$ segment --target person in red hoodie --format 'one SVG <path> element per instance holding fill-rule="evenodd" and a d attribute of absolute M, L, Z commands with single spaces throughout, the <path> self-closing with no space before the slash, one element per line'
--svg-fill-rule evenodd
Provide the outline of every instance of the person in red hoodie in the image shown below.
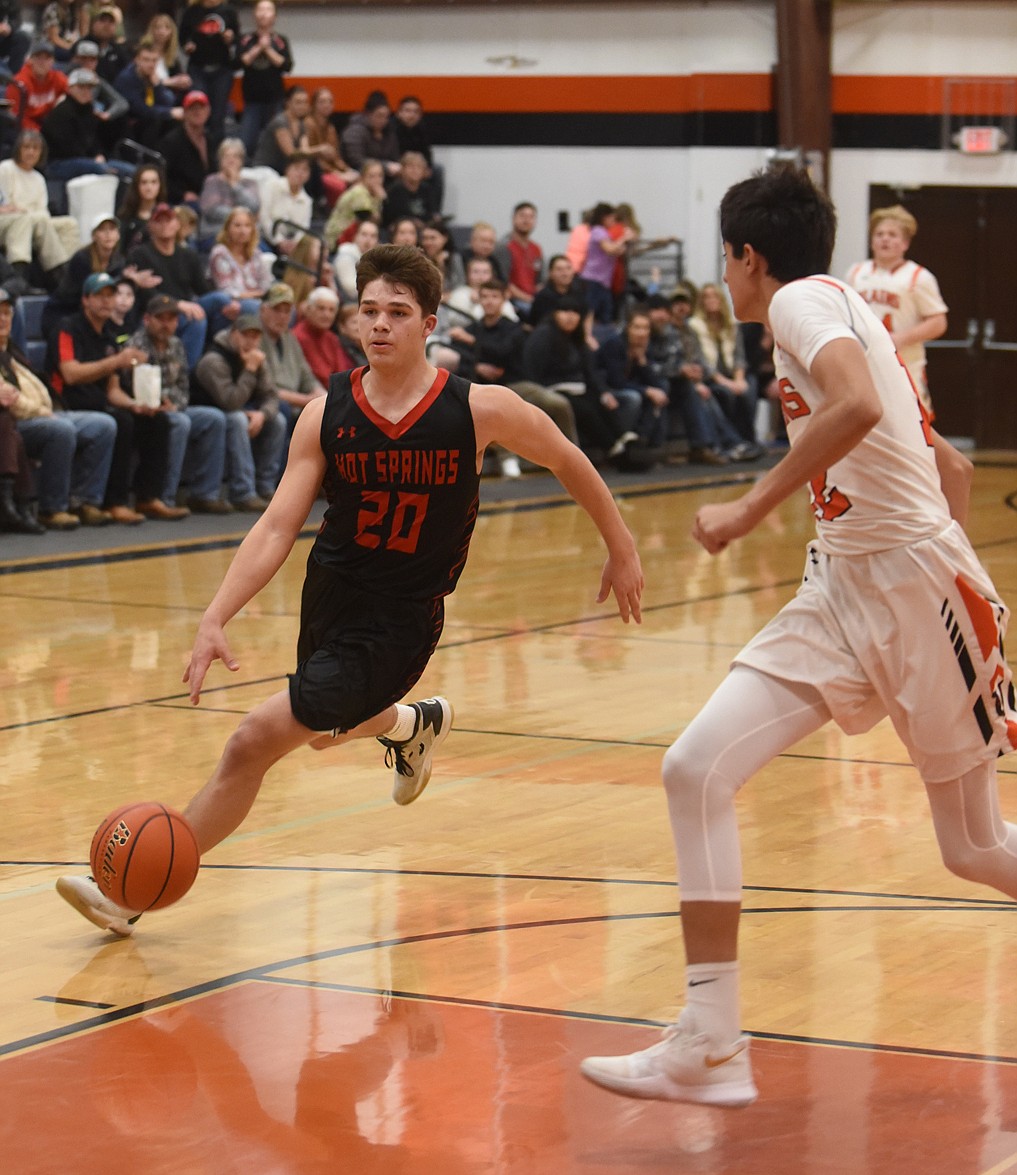
<path fill-rule="evenodd" d="M 21 113 L 21 129 L 40 131 L 42 120 L 67 93 L 68 85 L 67 76 L 54 68 L 54 48 L 46 41 L 37 41 L 32 45 L 28 60 L 14 76 L 7 88 L 7 97 L 12 103 L 12 114 Z"/>
<path fill-rule="evenodd" d="M 310 294 L 304 304 L 304 314 L 293 328 L 292 333 L 297 341 L 312 372 L 321 385 L 327 388 L 332 373 L 350 370 L 357 365 L 348 354 L 333 329 L 340 305 L 338 296 L 328 287 L 317 287 Z"/>

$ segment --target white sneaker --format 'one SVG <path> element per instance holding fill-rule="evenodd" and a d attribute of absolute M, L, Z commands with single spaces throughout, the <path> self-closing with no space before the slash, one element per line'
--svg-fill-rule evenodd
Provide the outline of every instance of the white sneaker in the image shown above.
<path fill-rule="evenodd" d="M 630 1055 L 586 1058 L 579 1066 L 583 1075 L 596 1084 L 626 1096 L 726 1106 L 745 1106 L 756 1099 L 758 1092 L 752 1078 L 748 1037 L 739 1037 L 730 1046 L 719 1048 L 704 1035 L 697 1032 L 686 1010 L 675 1024 L 665 1028 L 661 1042 Z"/>
<path fill-rule="evenodd" d="M 127 937 L 133 934 L 134 924 L 141 915 L 119 906 L 104 896 L 92 876 L 64 876 L 57 879 L 56 888 L 59 895 L 88 920 L 101 929 L 108 930 L 121 937 Z"/>
<path fill-rule="evenodd" d="M 500 471 L 502 476 L 509 479 L 515 479 L 521 477 L 521 468 L 518 460 L 515 456 L 509 455 L 501 459 L 500 464 Z"/>
<path fill-rule="evenodd" d="M 377 741 L 387 748 L 385 758 L 386 766 L 394 767 L 393 799 L 397 804 L 406 805 L 414 801 L 426 787 L 431 775 L 433 754 L 445 739 L 451 729 L 454 713 L 452 706 L 443 696 L 410 704 L 417 713 L 416 725 L 412 737 L 402 742 L 379 737 Z"/>

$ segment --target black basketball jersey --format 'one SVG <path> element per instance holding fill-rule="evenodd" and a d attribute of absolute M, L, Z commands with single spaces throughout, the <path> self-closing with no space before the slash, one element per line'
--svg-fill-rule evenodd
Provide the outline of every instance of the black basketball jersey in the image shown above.
<path fill-rule="evenodd" d="M 392 423 L 373 410 L 361 384 L 366 367 L 332 375 L 322 420 L 321 443 L 328 464 L 324 484 L 329 505 L 310 557 L 335 568 L 361 589 L 392 597 L 431 599 L 452 593 L 464 566 L 477 515 L 479 483 L 476 436 L 469 401 L 469 382 L 440 369 L 430 390 L 402 420 Z"/>

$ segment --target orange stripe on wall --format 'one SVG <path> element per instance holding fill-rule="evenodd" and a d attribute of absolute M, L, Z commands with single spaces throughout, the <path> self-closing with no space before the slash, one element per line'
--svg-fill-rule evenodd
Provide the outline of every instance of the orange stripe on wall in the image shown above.
<path fill-rule="evenodd" d="M 951 114 L 1001 116 L 1014 113 L 1014 99 L 1017 86 L 1012 78 L 975 78 L 951 79 L 948 99 L 947 78 L 943 76 L 881 76 L 845 75 L 832 78 L 832 104 L 834 114 L 889 114 L 940 115 L 949 107 Z"/>
<path fill-rule="evenodd" d="M 293 77 L 289 81 L 312 90 L 323 86 L 333 92 L 338 112 L 358 111 L 371 90 L 382 88 L 394 104 L 407 93 L 419 97 L 428 113 L 626 113 L 767 112 L 773 109 L 773 84 L 770 74 L 703 74 L 662 76 L 511 76 Z M 844 75 L 832 78 L 833 114 L 940 115 L 948 102 L 945 76 L 886 76 Z M 950 88 L 950 112 L 962 115 L 1011 115 L 1017 88 L 1012 78 L 964 79 Z M 232 94 L 238 107 L 242 105 L 239 79 Z"/>
<path fill-rule="evenodd" d="M 676 76 L 483 76 L 451 77 L 425 76 L 372 78 L 303 77 L 290 79 L 312 90 L 321 86 L 332 90 L 339 111 L 358 111 L 371 89 L 382 88 L 394 104 L 407 93 L 419 97 L 427 113 L 682 113 L 707 110 L 726 111 L 769 111 L 772 107 L 772 82 L 768 74 L 695 74 Z"/>

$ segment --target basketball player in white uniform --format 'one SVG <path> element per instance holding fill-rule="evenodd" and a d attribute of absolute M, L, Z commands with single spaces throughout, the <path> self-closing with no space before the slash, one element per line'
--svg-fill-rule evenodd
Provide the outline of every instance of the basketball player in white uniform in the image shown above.
<path fill-rule="evenodd" d="M 948 308 L 941 295 L 937 280 L 929 270 L 906 258 L 906 254 L 917 229 L 917 221 L 903 206 L 895 206 L 874 210 L 869 219 L 872 259 L 853 265 L 846 277 L 847 283 L 860 293 L 889 332 L 931 419 L 933 411 L 927 383 L 925 342 L 940 337 L 946 330 Z"/>
<path fill-rule="evenodd" d="M 829 264 L 835 229 L 834 208 L 803 172 L 788 168 L 759 174 L 731 188 L 720 206 L 727 282 L 738 319 L 769 324 L 775 340 L 776 371 L 791 448 L 784 458 L 738 500 L 700 508 L 692 535 L 711 554 L 752 531 L 770 510 L 803 486 L 809 486 L 818 535 L 808 549 L 804 579 L 796 597 L 737 655 L 729 675 L 665 756 L 663 774 L 679 865 L 682 931 L 687 959 L 686 1007 L 660 1043 L 628 1056 L 587 1058 L 581 1069 L 591 1081 L 625 1095 L 744 1106 L 756 1097 L 747 1039 L 739 1030 L 737 942 L 742 878 L 734 795 L 755 771 L 833 718 L 847 733 L 862 732 L 888 714 L 924 782 L 944 863 L 955 873 L 1017 897 L 1017 827 L 1001 820 L 997 797 L 995 760 L 1017 742 L 1012 683 L 1001 649 L 1008 613 L 963 532 L 972 465 L 932 430 L 890 337 L 857 293 L 823 272 Z"/>

